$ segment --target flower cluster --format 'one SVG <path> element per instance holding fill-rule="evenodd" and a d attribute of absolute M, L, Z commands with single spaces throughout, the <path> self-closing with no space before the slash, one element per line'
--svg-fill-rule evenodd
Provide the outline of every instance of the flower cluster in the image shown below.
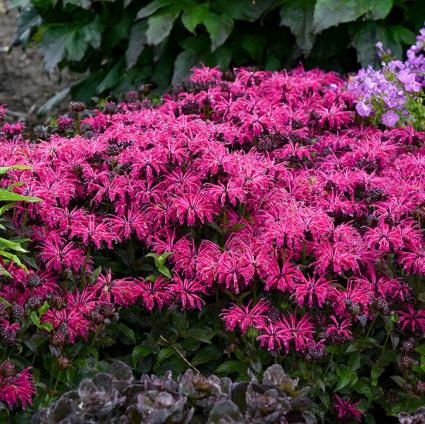
<path fill-rule="evenodd" d="M 48 334 L 53 353 L 61 359 L 64 346 L 86 339 L 119 308 L 139 304 L 149 311 L 162 308 L 201 309 L 211 294 L 237 302 L 223 308 L 221 316 L 230 331 L 256 329 L 258 341 L 263 348 L 283 354 L 293 351 L 312 356 L 325 355 L 325 345 L 344 343 L 379 314 L 400 316 L 400 329 L 412 335 L 425 331 L 425 312 L 417 309 L 407 282 L 410 277 L 425 275 L 425 239 L 423 233 L 425 194 L 425 135 L 410 128 L 384 130 L 359 126 L 354 120 L 354 96 L 336 74 L 318 71 L 267 72 L 236 69 L 230 78 L 216 69 L 198 68 L 185 89 L 165 96 L 161 104 L 154 107 L 147 101 L 133 101 L 116 105 L 109 103 L 82 119 L 76 136 L 65 136 L 63 125 L 79 125 L 81 120 L 61 119 L 57 134 L 35 143 L 25 140 L 18 131 L 3 127 L 0 160 L 3 165 L 15 164 L 30 165 L 31 169 L 10 172 L 10 182 L 27 181 L 15 187 L 17 193 L 34 196 L 44 201 L 15 209 L 14 223 L 32 242 L 38 268 L 27 273 L 11 263 L 7 269 L 13 278 L 2 281 L 0 295 L 6 302 L 0 310 L 1 339 L 13 346 L 24 316 L 48 303 L 37 325 Z M 142 259 L 150 251 L 157 263 L 160 274 L 136 267 L 135 248 Z M 101 256 L 111 258 L 111 270 L 97 271 Z"/>
<path fill-rule="evenodd" d="M 361 117 L 370 118 L 376 123 L 381 123 L 387 127 L 393 127 L 406 125 L 412 125 L 423 130 L 424 109 L 423 104 L 423 94 L 425 63 L 424 51 L 425 43 L 425 27 L 417 37 L 415 44 L 411 46 L 407 53 L 407 58 L 404 62 L 399 60 L 391 59 L 391 51 L 384 48 L 381 42 L 376 43 L 378 54 L 382 61 L 380 69 L 376 70 L 370 64 L 366 69 L 362 69 L 349 81 L 348 89 L 357 96 L 356 111 Z"/>

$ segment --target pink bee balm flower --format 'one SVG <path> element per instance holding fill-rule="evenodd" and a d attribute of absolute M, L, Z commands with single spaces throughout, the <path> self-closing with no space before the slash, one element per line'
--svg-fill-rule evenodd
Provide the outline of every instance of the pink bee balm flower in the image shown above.
<path fill-rule="evenodd" d="M 357 421 L 361 421 L 362 416 L 365 413 L 356 407 L 361 403 L 359 402 L 353 403 L 349 401 L 342 399 L 339 395 L 335 395 L 334 407 L 336 411 L 339 418 L 353 418 Z"/>
<path fill-rule="evenodd" d="M 198 294 L 206 294 L 207 292 L 206 287 L 202 286 L 200 283 L 195 280 L 189 280 L 185 278 L 181 278 L 179 275 L 175 274 L 169 288 L 170 297 L 178 301 L 184 309 L 201 309 L 205 302 Z"/>
<path fill-rule="evenodd" d="M 406 306 L 407 311 L 397 311 L 400 317 L 399 324 L 402 330 L 409 329 L 414 332 L 419 331 L 425 334 L 425 310 L 416 310 L 411 304 Z"/>
<path fill-rule="evenodd" d="M 228 309 L 223 310 L 220 316 L 224 321 L 228 330 L 233 331 L 238 326 L 240 327 L 242 334 L 245 334 L 249 327 L 261 328 L 265 326 L 265 322 L 267 317 L 266 313 L 269 309 L 269 303 L 263 299 L 261 299 L 251 308 L 252 300 L 245 306 L 238 306 L 234 304 Z"/>
<path fill-rule="evenodd" d="M 24 410 L 27 405 L 32 405 L 32 399 L 36 391 L 33 385 L 32 378 L 30 372 L 30 366 L 17 373 L 10 376 L 8 376 L 8 372 L 3 372 L 2 368 L 5 363 L 0 366 L 0 400 L 6 403 L 9 408 L 14 408 L 19 402 Z"/>

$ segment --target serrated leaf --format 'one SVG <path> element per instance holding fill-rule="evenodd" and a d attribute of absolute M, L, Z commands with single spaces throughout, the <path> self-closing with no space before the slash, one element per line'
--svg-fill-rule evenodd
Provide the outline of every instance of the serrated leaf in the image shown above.
<path fill-rule="evenodd" d="M 168 0 L 155 0 L 150 3 L 141 9 L 139 11 L 136 16 L 136 19 L 141 19 L 147 17 L 151 15 L 161 8 L 168 5 L 171 2 Z"/>
<path fill-rule="evenodd" d="M 361 16 L 368 12 L 368 2 L 365 0 L 317 0 L 314 8 L 313 25 L 313 31 L 317 34 L 328 28 L 344 23 L 355 21 Z"/>
<path fill-rule="evenodd" d="M 213 4 L 217 10 L 223 11 L 230 15 L 233 19 L 239 20 L 253 22 L 260 18 L 264 14 L 271 8 L 275 2 L 274 0 L 223 0 L 219 1 L 215 0 Z"/>
<path fill-rule="evenodd" d="M 315 40 L 315 36 L 313 30 L 314 0 L 302 0 L 297 2 L 291 2 L 283 5 L 280 11 L 280 25 L 289 27 L 296 40 L 298 46 L 306 56 L 311 50 Z"/>
<path fill-rule="evenodd" d="M 130 32 L 128 48 L 127 48 L 125 56 L 126 56 L 127 69 L 131 68 L 137 61 L 147 41 L 146 36 L 147 26 L 147 22 L 144 20 L 134 24 L 131 29 Z"/>
<path fill-rule="evenodd" d="M 214 51 L 225 42 L 230 35 L 233 29 L 233 19 L 229 15 L 223 14 L 219 15 L 210 12 L 204 19 L 203 22 L 210 36 L 211 40 L 211 51 Z"/>
<path fill-rule="evenodd" d="M 96 90 L 97 94 L 100 94 L 116 85 L 122 73 L 124 66 L 124 61 L 120 60 L 111 68 L 104 78 L 97 87 Z"/>
<path fill-rule="evenodd" d="M 369 6 L 370 12 L 372 19 L 376 20 L 383 19 L 388 15 L 392 8 L 393 4 L 393 0 L 370 0 L 370 4 Z"/>
<path fill-rule="evenodd" d="M 195 7 L 187 9 L 184 12 L 181 19 L 183 24 L 191 33 L 195 34 L 195 30 L 197 26 L 203 22 L 209 11 L 209 7 L 210 7 L 209 3 L 204 3 L 195 6 Z"/>
<path fill-rule="evenodd" d="M 146 32 L 146 39 L 148 44 L 153 45 L 157 45 L 161 43 L 170 33 L 173 26 L 174 21 L 178 16 L 180 12 L 169 12 L 149 17 L 148 22 L 148 28 Z"/>

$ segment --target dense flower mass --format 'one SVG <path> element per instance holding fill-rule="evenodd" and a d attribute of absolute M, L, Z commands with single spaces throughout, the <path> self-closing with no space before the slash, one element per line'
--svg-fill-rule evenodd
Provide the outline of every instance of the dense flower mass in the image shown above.
<path fill-rule="evenodd" d="M 423 88 L 425 84 L 424 74 L 425 70 L 425 58 L 424 54 L 425 42 L 425 27 L 417 37 L 416 43 L 408 49 L 406 61 L 391 59 L 391 50 L 385 49 L 381 42 L 376 43 L 378 54 L 381 59 L 381 68 L 377 70 L 370 65 L 365 69 L 361 69 L 349 82 L 348 89 L 358 97 L 355 108 L 360 117 L 371 117 L 375 122 L 379 122 L 388 127 L 395 127 L 401 125 L 413 125 L 423 130 L 423 121 L 425 114 L 423 103 Z"/>
<path fill-rule="evenodd" d="M 425 134 L 409 128 L 383 130 L 363 127 L 354 121 L 354 96 L 336 74 L 318 71 L 267 72 L 236 69 L 232 78 L 224 77 L 218 69 L 197 68 L 186 89 L 165 96 L 161 104 L 154 107 L 148 101 L 106 105 L 82 120 L 78 135 L 65 136 L 61 128 L 49 138 L 33 144 L 8 127 L 3 127 L 0 154 L 1 165 L 19 164 L 32 166 L 30 170 L 15 170 L 9 174 L 10 181 L 27 181 L 14 189 L 21 194 L 36 196 L 44 201 L 16 210 L 15 223 L 32 241 L 38 269 L 27 274 L 12 263 L 7 269 L 13 278 L 4 280 L 0 288 L 0 295 L 8 304 L 36 310 L 47 301 L 48 309 L 40 319 L 55 347 L 85 339 L 95 332 L 97 323 L 117 308 L 140 304 L 150 311 L 163 308 L 202 309 L 211 294 L 237 302 L 223 307 L 221 316 L 230 332 L 254 328 L 261 347 L 279 353 L 324 354 L 324 347 L 352 339 L 354 329 L 361 329 L 379 313 L 394 313 L 402 330 L 413 335 L 425 330 L 425 312 L 417 308 L 407 282 L 411 277 L 425 275 L 425 239 L 423 233 L 425 197 Z M 154 256 L 159 275 L 132 269 L 121 247 L 126 246 L 132 253 L 136 247 Z M 1 331 L 12 343 L 21 323 L 9 307 L 0 309 Z M 124 266 L 113 265 L 96 273 L 100 253 L 119 257 Z M 360 415 L 338 399 L 339 415 Z"/>

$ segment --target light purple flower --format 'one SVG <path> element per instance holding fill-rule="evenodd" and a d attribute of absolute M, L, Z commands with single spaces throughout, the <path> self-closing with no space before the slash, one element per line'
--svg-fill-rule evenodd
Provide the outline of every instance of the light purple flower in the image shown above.
<path fill-rule="evenodd" d="M 370 116 L 372 110 L 371 106 L 366 104 L 364 101 L 359 101 L 356 106 L 356 110 L 359 115 L 363 117 L 366 117 Z"/>
<path fill-rule="evenodd" d="M 388 111 L 382 115 L 382 123 L 387 126 L 389 127 L 393 127 L 398 121 L 399 119 L 399 115 L 395 112 L 392 110 L 390 110 Z"/>

